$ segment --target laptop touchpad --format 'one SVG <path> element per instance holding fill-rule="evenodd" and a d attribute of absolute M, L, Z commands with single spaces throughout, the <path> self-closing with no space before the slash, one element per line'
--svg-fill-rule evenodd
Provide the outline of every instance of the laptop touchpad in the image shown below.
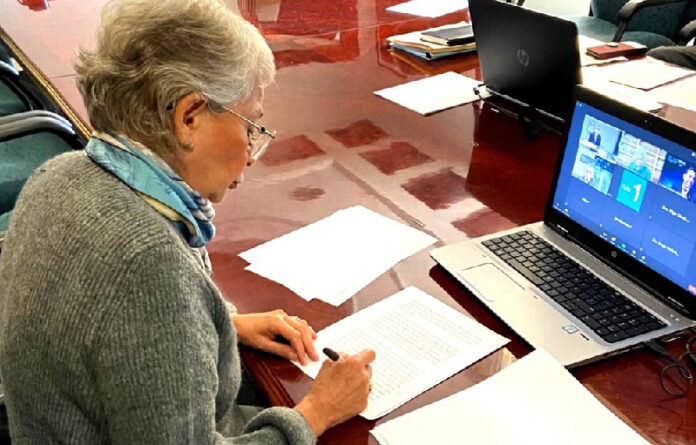
<path fill-rule="evenodd" d="M 487 300 L 492 302 L 510 296 L 514 296 L 524 292 L 524 288 L 502 271 L 495 265 L 490 263 L 486 263 L 466 269 L 460 271 L 459 274 L 464 280 L 477 290 L 479 295 Z"/>

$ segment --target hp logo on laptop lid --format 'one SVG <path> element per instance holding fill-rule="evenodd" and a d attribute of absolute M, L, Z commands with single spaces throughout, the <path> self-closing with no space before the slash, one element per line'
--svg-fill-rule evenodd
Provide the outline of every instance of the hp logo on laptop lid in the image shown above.
<path fill-rule="evenodd" d="M 517 50 L 517 59 L 520 65 L 526 68 L 529 66 L 530 62 L 530 58 L 528 53 L 523 49 L 521 48 Z"/>

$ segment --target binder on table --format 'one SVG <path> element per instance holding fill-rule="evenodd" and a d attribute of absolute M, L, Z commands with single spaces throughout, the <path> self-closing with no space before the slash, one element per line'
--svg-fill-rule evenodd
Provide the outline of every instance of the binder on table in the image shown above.
<path fill-rule="evenodd" d="M 391 48 L 397 49 L 424 59 L 430 60 L 434 60 L 458 54 L 463 54 L 475 51 L 476 48 L 474 43 L 465 45 L 459 45 L 456 47 L 452 47 L 448 50 L 434 49 L 422 49 L 393 42 L 391 44 Z"/>

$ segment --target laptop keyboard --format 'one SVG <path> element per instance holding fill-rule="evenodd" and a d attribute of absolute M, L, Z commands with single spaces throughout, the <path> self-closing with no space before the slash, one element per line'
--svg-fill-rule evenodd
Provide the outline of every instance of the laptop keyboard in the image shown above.
<path fill-rule="evenodd" d="M 483 245 L 531 282 L 610 344 L 643 334 L 666 326 L 663 322 L 611 287 L 547 242 L 529 231 L 523 231 L 484 241 Z"/>

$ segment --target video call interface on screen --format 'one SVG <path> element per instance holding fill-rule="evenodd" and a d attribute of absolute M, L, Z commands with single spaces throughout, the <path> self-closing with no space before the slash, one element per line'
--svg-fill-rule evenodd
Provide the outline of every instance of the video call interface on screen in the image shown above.
<path fill-rule="evenodd" d="M 553 206 L 573 220 L 696 296 L 696 256 L 694 249 L 696 238 L 696 152 L 612 116 L 581 102 L 577 101 L 569 131 L 568 140 L 554 197 Z"/>

